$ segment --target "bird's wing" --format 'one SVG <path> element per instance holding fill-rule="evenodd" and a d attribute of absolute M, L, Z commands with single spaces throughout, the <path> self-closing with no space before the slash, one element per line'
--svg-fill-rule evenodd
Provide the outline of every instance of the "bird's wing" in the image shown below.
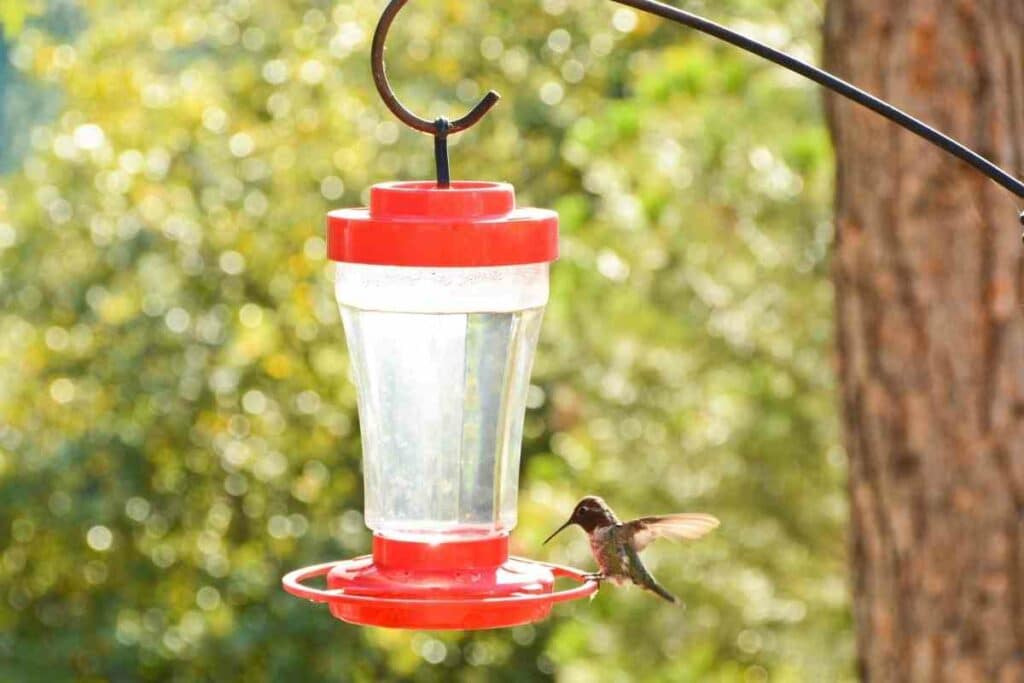
<path fill-rule="evenodd" d="M 682 539 L 692 540 L 700 538 L 719 526 L 719 520 L 711 515 L 699 513 L 685 513 L 668 515 L 643 517 L 628 522 L 624 525 L 631 534 L 633 548 L 639 552 L 649 545 L 656 538 L 663 537 L 677 540 Z"/>

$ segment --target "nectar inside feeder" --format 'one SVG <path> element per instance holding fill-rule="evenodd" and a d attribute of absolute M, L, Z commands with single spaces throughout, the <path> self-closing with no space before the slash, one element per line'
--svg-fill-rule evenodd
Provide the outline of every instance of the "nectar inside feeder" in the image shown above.
<path fill-rule="evenodd" d="M 516 525 L 520 449 L 530 370 L 548 294 L 548 265 L 557 258 L 558 215 L 548 210 L 516 208 L 513 187 L 502 183 L 458 182 L 443 190 L 432 182 L 385 183 L 372 188 L 369 209 L 340 210 L 328 215 L 328 257 L 336 263 L 336 289 L 357 388 L 362 438 L 366 525 L 373 530 L 373 555 L 315 566 L 289 573 L 282 581 L 286 590 L 298 596 L 328 604 L 334 617 L 356 624 L 420 629 L 478 629 L 511 626 L 545 618 L 554 603 L 593 595 L 598 585 L 576 570 L 509 556 L 509 534 Z M 557 576 L 582 583 L 568 590 L 555 591 Z M 326 589 L 311 588 L 303 581 L 325 575 Z"/>

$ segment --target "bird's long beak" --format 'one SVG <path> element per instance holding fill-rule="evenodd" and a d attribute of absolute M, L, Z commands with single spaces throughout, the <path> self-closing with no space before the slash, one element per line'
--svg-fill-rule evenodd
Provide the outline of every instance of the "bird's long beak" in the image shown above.
<path fill-rule="evenodd" d="M 563 530 L 572 524 L 573 524 L 573 520 L 571 519 L 564 524 L 560 527 L 545 540 L 542 545 L 548 542 Z"/>

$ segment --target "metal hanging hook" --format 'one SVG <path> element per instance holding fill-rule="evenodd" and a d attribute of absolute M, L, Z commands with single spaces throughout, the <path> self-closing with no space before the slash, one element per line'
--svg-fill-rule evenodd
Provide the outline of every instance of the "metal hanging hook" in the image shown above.
<path fill-rule="evenodd" d="M 499 101 L 500 95 L 491 89 L 472 110 L 460 118 L 453 121 L 443 117 L 433 120 L 428 120 L 415 115 L 400 102 L 392 89 L 387 76 L 384 56 L 387 36 L 394 19 L 409 0 L 390 0 L 379 20 L 373 38 L 371 56 L 371 67 L 376 88 L 387 107 L 405 125 L 416 130 L 433 135 L 435 139 L 435 159 L 437 167 L 438 185 L 443 188 L 450 186 L 450 175 L 448 167 L 447 139 L 449 135 L 465 131 L 481 120 Z"/>

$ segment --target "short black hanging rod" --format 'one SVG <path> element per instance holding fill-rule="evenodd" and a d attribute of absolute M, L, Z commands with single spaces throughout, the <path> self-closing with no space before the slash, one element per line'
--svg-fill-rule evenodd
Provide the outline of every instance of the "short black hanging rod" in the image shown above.
<path fill-rule="evenodd" d="M 1018 197 L 1024 198 L 1024 183 L 987 159 L 948 136 L 897 108 L 826 71 L 697 15 L 654 0 L 610 0 L 617 3 L 694 29 L 740 48 L 803 76 L 873 111 L 969 164 Z M 391 88 L 386 75 L 384 63 L 384 43 L 392 21 L 409 0 L 391 0 L 384 11 L 374 37 L 372 53 L 372 68 L 377 89 L 389 109 L 406 125 L 415 129 L 438 136 L 438 123 L 419 118 L 401 105 Z M 492 90 L 467 114 L 449 125 L 447 134 L 463 132 L 479 121 L 498 101 L 499 95 Z M 1020 218 L 1024 224 L 1024 213 Z"/>
<path fill-rule="evenodd" d="M 472 110 L 462 117 L 452 121 L 442 117 L 434 120 L 423 119 L 408 110 L 398 99 L 391 87 L 387 76 L 384 58 L 387 35 L 396 16 L 409 0 L 390 0 L 379 21 L 372 41 L 371 62 L 374 81 L 379 94 L 388 108 L 402 123 L 411 128 L 434 136 L 438 186 L 446 189 L 450 184 L 447 144 L 447 137 L 468 129 L 480 121 L 499 100 L 501 96 L 493 90 L 488 92 Z"/>

